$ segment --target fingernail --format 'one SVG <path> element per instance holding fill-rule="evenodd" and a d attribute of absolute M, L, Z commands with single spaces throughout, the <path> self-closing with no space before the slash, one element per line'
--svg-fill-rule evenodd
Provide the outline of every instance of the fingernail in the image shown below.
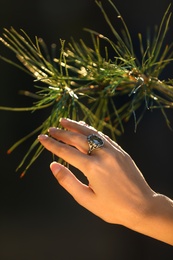
<path fill-rule="evenodd" d="M 61 168 L 61 165 L 56 162 L 52 162 L 50 165 L 50 168 L 54 176 L 56 177 Z"/>
<path fill-rule="evenodd" d="M 68 122 L 67 118 L 61 118 L 59 121 L 62 126 L 64 125 L 62 124 L 66 124 Z"/>
<path fill-rule="evenodd" d="M 52 133 L 57 131 L 57 128 L 55 127 L 50 127 L 48 130 L 49 133 Z"/>
<path fill-rule="evenodd" d="M 62 121 L 66 121 L 65 122 L 70 120 L 67 119 L 69 118 L 60 118 L 59 120 L 60 124 Z"/>
<path fill-rule="evenodd" d="M 40 134 L 38 137 L 39 142 L 40 141 L 45 140 L 48 138 L 48 135 Z"/>
<path fill-rule="evenodd" d="M 75 121 L 69 118 L 61 118 L 60 124 L 61 123 L 72 122 L 76 122 Z"/>
<path fill-rule="evenodd" d="M 70 121 L 66 118 L 62 118 L 58 121 L 61 123 L 61 122 L 65 122 Z"/>

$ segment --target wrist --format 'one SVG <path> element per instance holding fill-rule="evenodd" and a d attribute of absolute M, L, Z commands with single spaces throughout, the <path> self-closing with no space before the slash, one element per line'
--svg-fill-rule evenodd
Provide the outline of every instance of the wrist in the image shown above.
<path fill-rule="evenodd" d="M 161 194 L 153 193 L 148 199 L 144 206 L 139 215 L 139 220 L 134 229 L 135 230 L 141 233 L 173 245 L 173 201 L 171 200 L 167 197 Z"/>

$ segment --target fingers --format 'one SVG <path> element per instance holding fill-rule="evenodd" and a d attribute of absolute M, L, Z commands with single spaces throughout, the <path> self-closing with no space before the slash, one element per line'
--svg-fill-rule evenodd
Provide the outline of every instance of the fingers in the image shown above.
<path fill-rule="evenodd" d="M 91 157 L 81 152 L 80 151 L 73 147 L 66 144 L 60 142 L 46 135 L 41 135 L 37 137 L 41 143 L 45 148 L 51 152 L 64 160 L 70 164 L 77 168 L 81 171 L 84 172 L 85 169 L 86 171 L 86 165 L 90 165 L 88 157 Z"/>
<path fill-rule="evenodd" d="M 55 177 L 62 187 L 68 191 L 74 198 L 78 203 L 87 208 L 90 204 L 95 196 L 94 193 L 91 188 L 87 186 L 82 183 L 75 177 L 71 171 L 62 165 L 55 162 L 53 162 L 50 166 L 52 172 Z"/>
<path fill-rule="evenodd" d="M 76 122 L 72 121 L 74 122 L 70 122 L 71 124 L 70 128 L 74 131 L 67 131 L 53 127 L 49 128 L 49 134 L 54 138 L 67 144 L 75 147 L 80 151 L 83 153 L 88 154 L 89 146 L 87 138 L 88 135 L 85 135 L 77 132 L 79 128 L 79 131 L 85 133 L 89 132 L 88 133 L 90 134 L 94 132 L 92 131 L 96 132 L 103 140 L 102 136 L 93 129 L 88 131 L 88 127 L 86 132 L 84 124 L 81 128 L 81 125 Z M 107 146 L 107 145 L 105 142 L 104 146 L 104 150 Z M 95 154 L 95 151 L 93 151 L 92 155 Z M 102 152 L 99 152 L 99 154 L 102 154 Z"/>
<path fill-rule="evenodd" d="M 53 128 L 55 127 L 49 129 L 49 133 L 51 137 L 44 135 L 40 135 L 38 138 L 39 140 L 45 148 L 65 161 L 77 168 L 89 177 L 90 171 L 89 169 L 92 168 L 94 162 L 101 160 L 105 157 L 106 153 L 114 153 L 119 152 L 123 153 L 123 150 L 113 141 L 103 134 L 98 132 L 93 128 L 81 122 L 73 121 L 69 119 L 61 119 L 61 125 L 68 130 Z M 92 151 L 91 155 L 88 155 L 89 146 L 92 145 L 88 143 L 87 136 L 94 133 L 100 135 L 103 140 L 104 138 L 104 143 L 103 147 L 96 149 Z"/>
<path fill-rule="evenodd" d="M 61 129 L 58 129 L 54 127 L 51 127 L 49 130 L 49 134 L 54 138 L 67 144 L 75 147 L 82 152 L 86 154 L 88 153 L 88 146 L 87 137 L 85 135 L 78 133 L 80 134 L 77 134 L 73 132 L 69 131 L 65 131 Z"/>
<path fill-rule="evenodd" d="M 83 122 L 79 121 L 79 122 L 68 119 L 62 118 L 60 122 L 63 127 L 74 132 L 76 132 L 84 135 L 87 136 L 90 134 L 95 134 L 93 133 L 97 134 L 97 130 L 94 128 L 90 126 L 89 126 Z"/>
<path fill-rule="evenodd" d="M 124 152 L 122 148 L 114 141 L 109 138 L 109 137 L 102 133 L 97 131 L 96 129 L 88 125 L 84 122 L 81 121 L 77 122 L 72 120 L 63 118 L 60 122 L 63 127 L 73 132 L 79 133 L 84 135 L 87 136 L 91 134 L 98 134 L 106 141 L 107 145 L 109 144 L 117 149 L 122 152 Z"/>

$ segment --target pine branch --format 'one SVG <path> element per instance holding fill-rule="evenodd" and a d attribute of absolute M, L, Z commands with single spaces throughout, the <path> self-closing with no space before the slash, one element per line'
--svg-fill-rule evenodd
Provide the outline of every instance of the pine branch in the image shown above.
<path fill-rule="evenodd" d="M 0 58 L 18 68 L 29 74 L 34 78 L 35 88 L 35 93 L 22 91 L 23 94 L 34 98 L 33 105 L 30 107 L 17 108 L 7 107 L 0 107 L 0 109 L 15 111 L 33 111 L 43 109 L 51 108 L 51 112 L 48 118 L 32 132 L 14 144 L 8 151 L 9 153 L 30 137 L 39 133 L 47 133 L 50 126 L 59 127 L 59 119 L 63 117 L 69 117 L 75 120 L 84 120 L 101 131 L 109 131 L 113 139 L 124 131 L 124 123 L 134 116 L 136 128 L 145 111 L 156 108 L 160 109 L 169 127 L 170 124 L 165 112 L 165 108 L 173 108 L 173 79 L 166 81 L 161 81 L 159 78 L 160 74 L 173 59 L 173 52 L 172 48 L 173 44 L 164 46 L 164 41 L 168 28 L 171 16 L 169 5 L 152 40 L 148 39 L 144 43 L 142 35 L 138 34 L 141 53 L 141 61 L 138 60 L 135 54 L 131 37 L 127 27 L 120 13 L 111 0 L 108 0 L 119 19 L 121 19 L 124 31 L 121 36 L 114 27 L 101 2 L 96 0 L 96 2 L 112 31 L 116 41 L 111 40 L 102 34 L 89 29 L 84 29 L 90 34 L 92 41 L 92 48 L 86 45 L 82 39 L 78 42 L 73 40 L 67 44 L 60 39 L 61 49 L 60 53 L 55 56 L 51 57 L 43 40 L 36 37 L 34 43 L 24 31 L 17 32 L 14 28 L 4 29 L 4 33 L 0 41 L 16 55 L 17 61 L 12 61 L 2 56 Z M 36 138 L 24 157 L 18 168 L 24 167 L 23 175 L 43 151 Z M 109 58 L 108 48 L 107 44 L 111 46 L 115 54 L 113 60 Z M 100 42 L 105 43 L 105 55 L 102 54 Z M 143 112 L 137 118 L 136 111 L 143 106 Z M 55 43 L 52 47 L 51 53 L 55 53 L 56 48 Z M 26 159 L 31 158 L 29 164 L 26 165 Z M 125 102 L 118 102 L 125 99 Z"/>

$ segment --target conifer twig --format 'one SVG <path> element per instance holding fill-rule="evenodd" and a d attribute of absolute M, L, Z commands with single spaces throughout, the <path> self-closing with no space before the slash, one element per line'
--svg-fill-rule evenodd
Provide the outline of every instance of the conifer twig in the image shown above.
<path fill-rule="evenodd" d="M 104 8 L 100 1 L 95 1 L 100 9 L 115 38 L 114 42 L 102 34 L 89 29 L 84 29 L 91 35 L 92 43 L 92 48 L 86 45 L 82 39 L 78 42 L 73 40 L 67 44 L 62 40 L 60 40 L 61 50 L 58 55 L 51 57 L 43 40 L 36 37 L 34 43 L 30 38 L 23 30 L 17 32 L 14 28 L 4 29 L 4 33 L 0 41 L 15 54 L 18 61 L 14 62 L 5 57 L 1 56 L 0 58 L 27 73 L 34 78 L 35 88 L 35 93 L 21 91 L 25 95 L 34 98 L 33 106 L 29 107 L 0 107 L 1 110 L 20 111 L 33 111 L 43 109 L 52 108 L 51 113 L 47 119 L 31 133 L 24 137 L 13 145 L 8 151 L 9 153 L 17 147 L 24 141 L 34 135 L 40 133 L 47 133 L 49 126 L 59 127 L 59 119 L 63 117 L 69 117 L 75 120 L 84 120 L 99 130 L 103 131 L 108 130 L 114 139 L 124 131 L 124 122 L 127 122 L 133 115 L 135 120 L 135 129 L 142 118 L 144 111 L 159 108 L 170 127 L 170 124 L 165 112 L 166 108 L 173 108 L 173 78 L 163 82 L 159 78 L 160 74 L 169 63 L 173 61 L 173 53 L 172 44 L 164 46 L 164 41 L 168 28 L 171 16 L 169 5 L 152 40 L 146 39 L 147 46 L 146 48 L 141 34 L 138 34 L 142 60 L 139 60 L 135 54 L 132 40 L 128 28 L 116 7 L 111 0 L 108 0 L 118 18 L 121 19 L 124 31 L 121 36 L 115 28 Z M 43 149 L 36 139 L 31 146 L 17 169 L 24 167 L 23 176 L 28 169 L 41 153 Z M 113 60 L 109 58 L 107 44 L 111 46 L 115 54 Z M 100 41 L 105 42 L 105 55 L 101 54 Z M 139 107 L 143 107 L 143 112 L 138 116 L 135 114 Z M 52 53 L 55 53 L 55 43 L 52 47 Z M 26 164 L 27 157 L 31 157 L 30 162 Z"/>

